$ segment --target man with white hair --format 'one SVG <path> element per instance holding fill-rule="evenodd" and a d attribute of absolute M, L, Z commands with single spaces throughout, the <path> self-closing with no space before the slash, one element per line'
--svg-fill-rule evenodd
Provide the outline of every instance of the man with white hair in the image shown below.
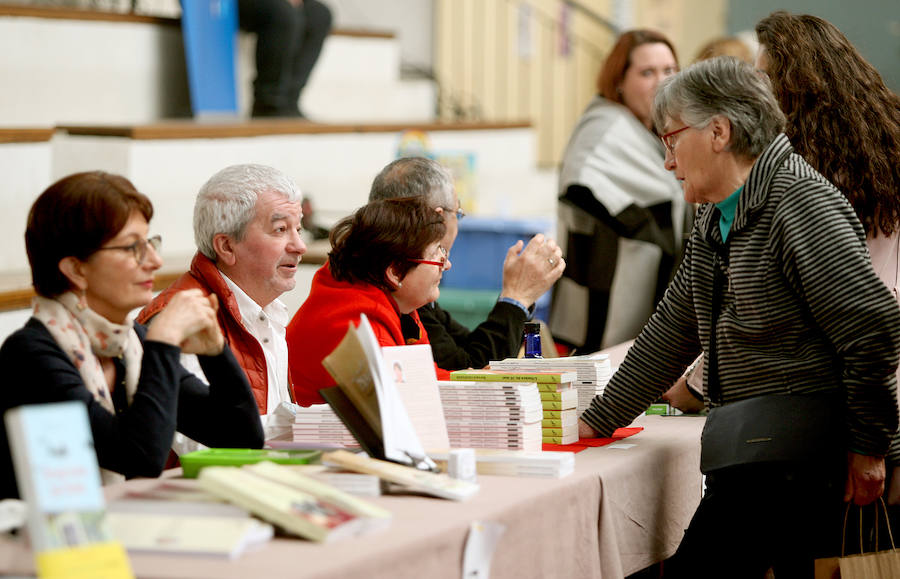
<path fill-rule="evenodd" d="M 418 312 L 431 344 L 434 359 L 439 367 L 448 370 L 485 367 L 491 360 L 515 357 L 522 343 L 524 324 L 530 317 L 535 301 L 553 286 L 566 268 L 560 249 L 554 240 L 547 238 L 542 234 L 537 234 L 525 245 L 521 240 L 509 248 L 503 266 L 503 276 L 501 293 L 488 318 L 472 331 L 456 321 L 435 302 L 419 308 Z M 449 253 L 458 233 L 458 220 L 465 215 L 462 211 L 448 170 L 435 161 L 422 157 L 408 157 L 399 159 L 389 164 L 376 176 L 370 191 L 369 200 L 403 197 L 425 197 L 433 207 L 445 216 L 446 233 L 442 246 Z"/>
<path fill-rule="evenodd" d="M 198 287 L 208 294 L 215 294 L 219 300 L 218 321 L 227 342 L 247 375 L 261 415 L 269 415 L 282 402 L 293 402 L 293 392 L 288 371 L 285 329 L 289 316 L 286 306 L 278 299 L 281 294 L 294 288 L 296 268 L 307 248 L 300 237 L 302 196 L 294 182 L 280 171 L 263 165 L 243 164 L 228 167 L 213 175 L 199 191 L 194 208 L 194 233 L 198 251 L 191 264 L 190 270 L 154 299 L 139 315 L 138 321 L 145 323 L 163 308 L 176 292 Z M 200 367 L 195 360 L 183 359 L 184 366 L 197 373 Z"/>

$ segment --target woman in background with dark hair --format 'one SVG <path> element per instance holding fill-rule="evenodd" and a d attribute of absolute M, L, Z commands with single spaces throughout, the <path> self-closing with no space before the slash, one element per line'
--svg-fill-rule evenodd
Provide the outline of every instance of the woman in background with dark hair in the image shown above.
<path fill-rule="evenodd" d="M 900 266 L 900 120 L 900 98 L 886 86 L 881 76 L 834 25 L 815 16 L 790 14 L 780 10 L 761 20 L 755 28 L 761 45 L 756 67 L 769 76 L 776 97 L 787 118 L 786 133 L 797 151 L 808 163 L 839 188 L 851 204 L 863 226 L 873 266 L 880 279 L 898 296 L 898 270 Z M 900 505 L 900 435 L 895 435 L 887 455 L 887 500 L 889 504 Z M 892 520 L 900 522 L 895 506 L 892 510 Z"/>
<path fill-rule="evenodd" d="M 441 275 L 452 266 L 441 243 L 445 230 L 443 216 L 430 207 L 424 197 L 389 199 L 370 202 L 336 225 L 331 234 L 332 249 L 327 263 L 315 274 L 309 295 L 288 326 L 286 336 L 289 352 L 289 364 L 297 402 L 302 405 L 324 403 L 317 390 L 335 385 L 334 381 L 320 363 L 339 343 L 351 323 L 358 325 L 361 313 L 366 315 L 380 344 L 386 346 L 430 343 L 416 309 L 438 299 Z"/>
<path fill-rule="evenodd" d="M 554 337 L 589 352 L 634 338 L 649 317 L 666 286 L 681 256 L 681 237 L 689 229 L 691 209 L 684 201 L 678 181 L 663 168 L 664 149 L 652 126 L 651 107 L 658 83 L 679 70 L 672 42 L 650 29 L 624 32 L 611 51 L 598 78 L 598 95 L 592 100 L 578 122 L 569 141 L 560 171 L 559 239 L 565 243 L 567 268 L 556 289 L 551 314 L 551 327 Z"/>
<path fill-rule="evenodd" d="M 72 174 L 47 188 L 32 205 L 24 237 L 35 290 L 33 317 L 3 343 L 0 354 L 6 384 L 0 395 L 0 413 L 20 405 L 79 400 L 86 404 L 96 452 L 105 483 L 132 476 L 156 477 L 162 472 L 176 429 L 209 446 L 262 447 L 263 435 L 256 406 L 244 374 L 224 342 L 216 320 L 217 302 L 196 291 L 180 292 L 148 327 L 130 322 L 129 313 L 151 301 L 154 272 L 161 266 L 159 236 L 148 237 L 149 221 L 153 213 L 151 202 L 123 177 L 100 172 Z M 4 428 L 0 430 L 0 497 L 14 497 L 18 494 Z M 180 352 L 197 354 L 210 383 L 209 387 L 180 366 Z"/>
<path fill-rule="evenodd" d="M 842 191 L 852 205 L 870 238 L 893 237 L 900 222 L 900 98 L 886 86 L 881 76 L 834 25 L 814 16 L 776 12 L 758 22 L 756 30 L 761 46 L 756 67 L 769 76 L 777 99 L 787 118 L 786 133 L 800 155 Z"/>

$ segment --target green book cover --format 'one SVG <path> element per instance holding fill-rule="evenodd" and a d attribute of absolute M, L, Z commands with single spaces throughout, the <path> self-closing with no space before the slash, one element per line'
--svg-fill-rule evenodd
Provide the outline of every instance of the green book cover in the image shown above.
<path fill-rule="evenodd" d="M 657 404 L 651 404 L 644 413 L 647 415 L 669 415 L 669 405 L 665 403 L 659 403 Z"/>
<path fill-rule="evenodd" d="M 542 436 L 545 438 L 549 436 L 560 436 L 558 437 L 566 436 L 577 433 L 577 427 L 573 425 L 567 428 L 548 428 L 546 427 L 542 428 Z"/>
<path fill-rule="evenodd" d="M 567 401 L 547 400 L 542 400 L 541 403 L 544 411 L 551 410 L 558 410 L 575 409 L 578 400 Z"/>
<path fill-rule="evenodd" d="M 579 440 L 577 434 L 570 437 L 568 436 L 544 436 L 542 440 L 543 443 L 552 444 L 571 444 L 575 443 Z"/>
<path fill-rule="evenodd" d="M 574 416 L 570 419 L 550 418 L 544 418 L 542 421 L 542 427 L 546 428 L 549 427 L 562 427 L 566 425 L 577 425 L 577 421 Z"/>
<path fill-rule="evenodd" d="M 548 384 L 572 383 L 578 375 L 574 372 L 512 372 L 485 370 L 459 370 L 450 373 L 451 380 L 456 381 L 475 381 L 498 382 L 535 382 L 539 384 Z"/>
<path fill-rule="evenodd" d="M 577 391 L 573 390 L 565 390 L 563 391 L 557 391 L 549 392 L 541 391 L 540 396 L 542 401 L 547 401 L 552 400 L 556 401 L 573 399 L 577 401 Z"/>
<path fill-rule="evenodd" d="M 549 409 L 544 405 L 543 416 L 544 419 L 564 419 L 569 416 L 575 417 L 575 408 L 565 409 L 566 410 L 556 409 Z"/>

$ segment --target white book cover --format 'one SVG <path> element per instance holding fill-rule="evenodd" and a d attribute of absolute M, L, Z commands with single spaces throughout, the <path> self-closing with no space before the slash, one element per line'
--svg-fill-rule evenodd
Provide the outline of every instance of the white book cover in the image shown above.
<path fill-rule="evenodd" d="M 272 539 L 274 530 L 272 526 L 248 516 L 241 517 L 206 515 L 181 515 L 149 512 L 116 511 L 108 514 L 109 525 L 113 534 L 132 553 L 155 553 L 214 556 L 236 558 L 249 547 L 260 545 Z"/>
<path fill-rule="evenodd" d="M 448 440 L 440 393 L 438 389 L 434 362 L 430 344 L 404 346 L 382 347 L 383 365 L 383 375 L 393 382 L 419 439 L 424 448 L 443 448 L 447 446 Z"/>
<path fill-rule="evenodd" d="M 425 453 L 424 448 L 418 436 L 391 375 L 387 375 L 380 346 L 365 314 L 361 314 L 360 324 L 357 328 L 357 333 L 368 360 L 375 384 L 377 394 L 385 456 L 391 460 L 414 465 L 417 460 L 424 460 L 429 467 L 435 467 Z"/>

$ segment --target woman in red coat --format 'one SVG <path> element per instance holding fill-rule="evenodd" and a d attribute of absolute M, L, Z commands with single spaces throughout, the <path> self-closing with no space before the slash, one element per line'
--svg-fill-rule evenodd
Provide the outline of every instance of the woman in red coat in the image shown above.
<path fill-rule="evenodd" d="M 349 324 L 358 325 L 361 313 L 366 315 L 380 344 L 386 346 L 429 343 L 416 309 L 438 299 L 441 274 L 452 266 L 441 243 L 445 233 L 442 210 L 431 208 L 422 198 L 402 198 L 371 202 L 337 224 L 330 235 L 332 247 L 328 261 L 314 276 L 309 296 L 288 325 L 286 337 L 289 351 L 289 362 L 297 403 L 306 406 L 325 402 L 317 391 L 336 384 L 321 363 L 346 334 Z M 446 377 L 444 371 L 438 369 L 439 378 Z"/>

